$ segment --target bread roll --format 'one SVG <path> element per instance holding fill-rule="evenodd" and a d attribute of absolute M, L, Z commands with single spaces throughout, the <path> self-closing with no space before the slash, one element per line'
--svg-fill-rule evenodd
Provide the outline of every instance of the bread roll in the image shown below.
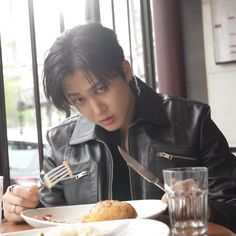
<path fill-rule="evenodd" d="M 106 201 L 101 201 L 95 204 L 93 208 L 91 209 L 89 213 L 83 216 L 82 221 L 83 222 L 102 221 L 109 220 L 124 219 L 135 218 L 137 217 L 137 213 L 133 206 L 127 202 L 123 202 L 115 200 L 104 200 Z"/>

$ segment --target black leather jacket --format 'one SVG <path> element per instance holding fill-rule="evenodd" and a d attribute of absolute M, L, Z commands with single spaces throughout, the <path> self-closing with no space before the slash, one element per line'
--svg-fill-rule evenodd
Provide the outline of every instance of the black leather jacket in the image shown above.
<path fill-rule="evenodd" d="M 222 224 L 236 231 L 236 227 L 232 221 L 236 218 L 236 158 L 230 153 L 226 139 L 211 119 L 209 106 L 202 103 L 156 93 L 138 79 L 136 84 L 137 98 L 137 115 L 129 129 L 128 144 L 130 154 L 160 179 L 163 180 L 162 169 L 170 167 L 195 166 L 204 166 L 209 168 L 209 203 L 212 214 L 212 221 Z M 61 124 L 48 131 L 48 140 L 52 150 L 52 155 L 44 159 L 44 167 L 42 175 L 54 167 L 61 164 L 64 159 L 72 165 L 75 172 L 86 170 L 91 174 L 77 180 L 69 180 L 61 183 L 51 190 L 43 189 L 41 196 L 41 201 L 43 205 L 47 206 L 81 204 L 95 202 L 104 199 L 112 199 L 112 187 L 113 163 L 111 153 L 106 143 L 106 138 L 102 129 L 89 121 L 80 114 L 67 119 Z M 148 182 L 130 169 L 130 175 L 131 195 L 133 199 L 160 199 L 163 194 L 161 190 Z"/>

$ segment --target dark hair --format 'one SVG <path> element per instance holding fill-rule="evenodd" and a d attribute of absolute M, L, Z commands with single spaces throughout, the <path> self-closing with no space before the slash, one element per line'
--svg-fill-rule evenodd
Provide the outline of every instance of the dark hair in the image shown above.
<path fill-rule="evenodd" d="M 63 89 L 63 81 L 66 76 L 73 73 L 77 70 L 82 70 L 86 72 L 90 72 L 103 83 L 106 84 L 115 76 L 120 75 L 124 78 L 124 73 L 122 69 L 122 63 L 124 60 L 124 52 L 118 42 L 117 37 L 113 30 L 105 27 L 98 23 L 91 23 L 89 24 L 77 26 L 67 31 L 56 39 L 49 51 L 44 62 L 43 83 L 45 95 L 59 110 L 68 111 L 70 108 L 70 103 L 66 98 Z"/>

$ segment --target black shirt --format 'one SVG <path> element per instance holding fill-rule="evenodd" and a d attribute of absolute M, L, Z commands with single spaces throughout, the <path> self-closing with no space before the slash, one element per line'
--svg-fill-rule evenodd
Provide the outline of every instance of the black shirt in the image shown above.
<path fill-rule="evenodd" d="M 112 132 L 107 132 L 106 137 L 108 141 L 108 146 L 112 154 L 113 162 L 113 188 L 112 186 L 113 194 L 113 199 L 116 200 L 130 200 L 131 198 L 130 190 L 129 173 L 127 164 L 120 154 L 118 150 L 118 145 L 120 145 L 121 147 L 122 139 L 121 135 L 119 131 L 114 131 Z"/>

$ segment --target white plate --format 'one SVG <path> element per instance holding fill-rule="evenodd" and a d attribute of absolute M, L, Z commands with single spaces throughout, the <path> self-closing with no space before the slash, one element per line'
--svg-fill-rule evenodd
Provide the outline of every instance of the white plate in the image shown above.
<path fill-rule="evenodd" d="M 39 236 L 41 232 L 47 236 L 51 236 L 50 231 L 55 230 L 64 229 L 62 230 L 70 229 L 70 227 L 76 227 L 77 229 L 88 228 L 92 228 L 102 233 L 98 235 L 109 236 L 142 236 L 146 235 L 151 236 L 169 236 L 170 232 L 169 227 L 165 224 L 159 221 L 148 219 L 130 219 L 126 220 L 122 220 L 106 221 L 101 222 L 81 223 L 75 225 L 71 225 L 51 227 L 37 229 L 25 231 L 10 233 L 2 234 L 0 235 L 13 236 Z M 62 235 L 57 232 L 53 235 Z M 64 235 L 71 236 L 68 234 L 62 234 Z"/>
<path fill-rule="evenodd" d="M 71 224 L 80 223 L 82 216 L 88 213 L 94 204 L 86 204 L 82 205 L 77 205 L 57 207 L 41 208 L 32 209 L 24 211 L 21 214 L 22 218 L 29 224 L 36 228 L 52 226 L 60 225 L 65 224 Z M 164 203 L 160 200 L 155 200 L 150 199 L 146 200 L 140 200 L 128 201 L 136 210 L 137 214 L 137 218 L 142 219 L 148 218 L 150 219 L 154 218 L 161 213 L 167 208 L 167 204 Z M 36 217 L 40 217 L 48 214 L 52 215 L 52 221 L 47 221 L 36 219 Z"/>

